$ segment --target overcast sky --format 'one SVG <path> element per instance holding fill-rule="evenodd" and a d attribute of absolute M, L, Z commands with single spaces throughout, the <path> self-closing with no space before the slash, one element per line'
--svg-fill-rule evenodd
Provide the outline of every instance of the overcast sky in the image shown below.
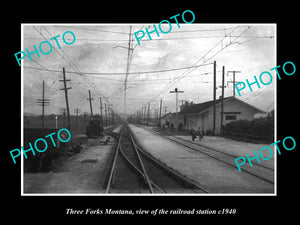
<path fill-rule="evenodd" d="M 163 100 L 163 106 L 168 106 L 167 111 L 175 112 L 175 95 L 169 92 L 176 87 L 185 92 L 179 95 L 179 100 L 186 100 L 198 103 L 213 100 L 213 61 L 217 62 L 217 99 L 221 94 L 222 66 L 225 66 L 225 97 L 233 95 L 233 83 L 226 83 L 233 80 L 232 73 L 227 74 L 227 71 L 237 70 L 242 72 L 236 74 L 236 81 L 254 80 L 253 75 L 259 76 L 260 73 L 276 66 L 276 25 L 268 24 L 261 25 L 255 24 L 181 24 L 179 29 L 176 24 L 172 24 L 172 31 L 167 34 L 160 33 L 160 38 L 154 32 L 152 36 L 153 40 L 149 40 L 147 34 L 141 41 L 141 45 L 139 45 L 132 34 L 132 49 L 127 85 L 127 114 L 135 113 L 150 101 L 152 113 L 159 105 L 159 100 Z M 23 25 L 23 51 L 27 48 L 30 52 L 34 50 L 33 45 L 39 46 L 40 42 L 47 40 L 59 34 L 60 50 L 53 39 L 49 42 L 53 45 L 52 53 L 45 55 L 41 54 L 39 59 L 36 54 L 32 55 L 34 61 L 30 61 L 28 57 L 22 60 L 24 85 L 24 113 L 41 114 L 41 107 L 37 106 L 36 100 L 42 97 L 42 82 L 45 81 L 45 98 L 50 99 L 50 105 L 45 110 L 45 114 L 58 113 L 60 108 L 65 108 L 65 99 L 64 92 L 59 90 L 64 85 L 58 80 L 62 79 L 62 67 L 66 68 L 66 78 L 72 80 L 66 84 L 73 89 L 68 90 L 70 111 L 74 115 L 74 109 L 78 107 L 83 112 L 89 112 L 88 90 L 91 90 L 94 114 L 100 114 L 99 100 L 100 96 L 103 103 L 107 101 L 117 113 L 124 113 L 124 85 L 128 54 L 128 41 L 131 24 L 122 25 L 108 24 L 91 25 L 85 24 L 74 25 L 70 24 L 37 25 Z M 275 78 L 272 83 L 259 89 L 255 86 L 252 93 L 248 90 L 242 91 L 242 96 L 238 98 L 263 110 L 269 111 L 274 108 L 274 94 Z M 68 46 L 62 41 L 61 36 L 65 31 L 72 31 L 76 37 L 74 44 Z M 132 24 L 132 33 L 145 28 L 153 29 L 152 24 Z M 72 41 L 72 35 L 66 35 L 67 41 Z M 46 44 L 42 46 L 45 52 L 48 50 Z M 179 69 L 192 66 L 200 66 L 187 69 Z M 149 71 L 162 71 L 160 72 L 149 73 Z M 273 78 L 277 77 L 272 70 Z M 168 26 L 162 28 L 168 31 Z M 165 72 L 160 70 L 174 70 Z"/>

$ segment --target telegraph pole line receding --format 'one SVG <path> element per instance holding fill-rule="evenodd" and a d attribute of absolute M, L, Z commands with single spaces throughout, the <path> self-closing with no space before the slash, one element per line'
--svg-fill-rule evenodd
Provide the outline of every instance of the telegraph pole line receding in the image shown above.
<path fill-rule="evenodd" d="M 66 91 L 65 92 L 66 106 L 67 110 L 67 114 L 68 122 L 67 129 L 70 130 L 70 116 L 69 107 L 68 98 L 68 94 L 67 90 L 70 89 L 71 89 L 71 87 L 67 87 L 66 83 L 67 81 L 71 81 L 70 79 L 66 79 L 65 73 L 65 69 L 63 66 L 63 80 L 59 80 L 59 81 L 64 83 L 64 88 L 59 89 L 62 90 Z"/>
<path fill-rule="evenodd" d="M 42 106 L 42 128 L 44 128 L 44 108 L 45 106 L 49 106 L 50 99 L 49 101 L 49 99 L 45 99 L 45 90 L 44 85 L 45 87 L 45 82 L 43 81 L 42 97 L 42 99 L 37 99 L 37 104 L 38 106 Z"/>
<path fill-rule="evenodd" d="M 236 82 L 235 79 L 235 73 L 241 73 L 241 71 L 227 71 L 227 73 L 232 72 L 233 74 L 233 81 L 229 81 L 226 83 L 233 83 L 233 95 L 235 98 L 235 83 L 237 83 L 238 83 L 238 81 Z"/>

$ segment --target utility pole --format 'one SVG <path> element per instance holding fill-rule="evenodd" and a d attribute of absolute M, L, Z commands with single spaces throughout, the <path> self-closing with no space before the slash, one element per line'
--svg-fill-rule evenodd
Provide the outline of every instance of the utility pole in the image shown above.
<path fill-rule="evenodd" d="M 42 106 L 42 128 L 44 128 L 44 108 L 45 106 L 49 106 L 49 104 L 50 100 L 48 99 L 43 98 L 45 97 L 45 87 L 44 89 L 45 84 L 43 80 L 42 96 L 42 99 L 37 99 L 37 104 L 38 106 Z"/>
<path fill-rule="evenodd" d="M 114 124 L 114 112 L 111 108 L 111 124 Z"/>
<path fill-rule="evenodd" d="M 85 100 L 89 100 L 90 105 L 91 117 L 93 116 L 92 106 L 92 102 L 90 102 L 94 99 L 91 98 L 91 94 L 89 89 L 89 98 Z"/>
<path fill-rule="evenodd" d="M 143 124 L 144 112 L 144 106 L 141 106 L 141 119 L 140 117 L 141 124 Z"/>
<path fill-rule="evenodd" d="M 222 70 L 222 90 L 221 105 L 221 122 L 220 135 L 223 135 L 223 123 L 224 107 L 224 86 L 225 88 L 224 84 L 225 68 L 223 65 Z"/>
<path fill-rule="evenodd" d="M 80 112 L 80 108 L 79 110 L 77 106 L 76 110 L 75 108 L 74 111 L 76 114 L 76 128 L 78 128 L 78 113 Z"/>
<path fill-rule="evenodd" d="M 233 74 L 233 81 L 228 81 L 227 84 L 229 83 L 233 83 L 233 95 L 235 98 L 235 83 L 239 83 L 235 81 L 235 73 L 241 73 L 241 71 L 227 71 L 227 73 L 232 72 Z"/>
<path fill-rule="evenodd" d="M 161 119 L 162 105 L 162 98 L 160 101 L 159 117 L 159 122 L 158 120 L 159 124 L 159 128 L 161 125 Z"/>
<path fill-rule="evenodd" d="M 108 125 L 112 124 L 110 122 L 110 111 L 109 104 L 107 104 L 107 113 L 108 121 Z"/>
<path fill-rule="evenodd" d="M 214 61 L 213 72 L 214 76 L 213 81 L 213 135 L 215 135 L 215 131 L 216 117 L 216 61 Z"/>
<path fill-rule="evenodd" d="M 101 123 L 103 127 L 103 121 L 102 108 L 103 110 L 102 104 L 102 100 L 100 96 L 100 114 L 101 120 L 100 118 L 101 122 Z"/>
<path fill-rule="evenodd" d="M 163 107 L 164 109 L 164 115 L 168 114 L 167 113 L 167 108 L 169 107 L 165 106 Z"/>
<path fill-rule="evenodd" d="M 66 108 L 60 108 L 60 113 L 62 114 L 63 118 L 63 127 L 65 127 L 65 123 L 66 113 Z"/>
<path fill-rule="evenodd" d="M 68 94 L 67 90 L 73 88 L 71 87 L 67 87 L 66 84 L 67 81 L 71 81 L 70 79 L 66 79 L 65 73 L 65 69 L 63 66 L 63 80 L 59 80 L 59 81 L 64 83 L 64 88 L 59 89 L 62 90 L 66 91 L 65 92 L 66 105 L 67 111 L 67 116 L 68 122 L 67 129 L 70 130 L 70 116 L 69 107 L 68 98 Z"/>
<path fill-rule="evenodd" d="M 146 125 L 146 104 L 144 107 L 144 117 L 143 122 L 144 120 L 144 125 Z"/>
<path fill-rule="evenodd" d="M 105 110 L 104 108 L 105 114 L 105 124 L 107 127 L 107 107 L 105 102 Z"/>
<path fill-rule="evenodd" d="M 147 120 L 148 126 L 149 124 L 150 120 L 149 122 L 150 118 L 150 101 L 148 104 L 148 111 Z"/>
<path fill-rule="evenodd" d="M 131 37 L 131 32 L 132 26 L 130 26 L 129 39 L 128 46 L 128 50 L 127 63 L 125 79 L 124 84 L 124 115 L 125 117 L 127 112 L 126 110 L 127 104 L 126 106 L 127 98 L 127 82 L 128 76 L 130 65 L 130 51 L 134 49 L 132 48 L 131 47 L 132 42 Z"/>
<path fill-rule="evenodd" d="M 178 91 L 178 90 L 176 87 L 174 91 L 170 91 L 170 93 L 175 93 L 176 95 L 176 118 L 177 122 L 176 120 L 177 124 L 177 128 L 178 126 L 179 119 L 178 116 L 178 93 L 184 93 L 184 91 Z"/>
<path fill-rule="evenodd" d="M 155 123 L 157 127 L 158 125 L 158 109 L 156 107 L 155 112 Z"/>

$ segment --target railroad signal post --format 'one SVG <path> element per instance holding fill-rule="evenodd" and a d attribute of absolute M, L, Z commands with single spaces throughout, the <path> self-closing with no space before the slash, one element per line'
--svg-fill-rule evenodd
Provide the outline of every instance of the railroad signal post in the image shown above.
<path fill-rule="evenodd" d="M 176 113 L 177 127 L 178 125 L 179 120 L 178 117 L 178 93 L 184 93 L 184 91 L 178 91 L 178 90 L 176 87 L 174 91 L 170 91 L 170 93 L 175 93 L 176 95 Z"/>

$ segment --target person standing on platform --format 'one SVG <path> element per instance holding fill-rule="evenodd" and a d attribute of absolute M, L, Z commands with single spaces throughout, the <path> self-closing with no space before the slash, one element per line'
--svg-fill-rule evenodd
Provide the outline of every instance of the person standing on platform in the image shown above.
<path fill-rule="evenodd" d="M 203 132 L 201 128 L 199 126 L 197 132 L 199 136 L 199 137 L 200 142 L 203 137 Z"/>

